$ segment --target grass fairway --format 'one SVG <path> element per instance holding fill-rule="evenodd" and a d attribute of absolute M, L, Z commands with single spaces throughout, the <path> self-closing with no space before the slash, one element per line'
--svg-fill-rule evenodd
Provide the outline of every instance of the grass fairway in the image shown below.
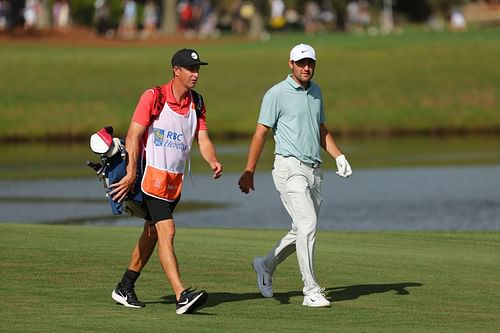
<path fill-rule="evenodd" d="M 174 300 L 155 256 L 146 268 L 136 287 L 138 294 L 148 304 L 144 310 L 129 309 L 113 304 L 109 294 L 126 266 L 132 246 L 140 232 L 140 228 L 87 227 L 1 224 L 0 229 L 0 266 L 1 276 L 0 293 L 3 303 L 0 309 L 0 332 L 299 332 L 498 332 L 500 321 L 498 310 L 500 291 L 498 263 L 500 258 L 500 233 L 471 233 L 391 232 L 369 233 L 319 232 L 317 248 L 317 276 L 334 304 L 329 309 L 310 309 L 302 306 L 301 283 L 295 258 L 291 257 L 279 267 L 274 279 L 275 299 L 263 299 L 257 291 L 250 263 L 252 257 L 267 250 L 284 231 L 276 230 L 178 229 L 176 245 L 184 282 L 209 290 L 209 303 L 195 315 L 179 316 L 175 314 Z"/>
<path fill-rule="evenodd" d="M 448 32 L 436 33 L 409 28 L 404 34 L 372 37 L 343 34 L 321 34 L 314 36 L 299 34 L 275 34 L 269 42 L 239 41 L 224 38 L 211 42 L 186 41 L 186 45 L 131 45 L 124 43 L 106 47 L 92 47 L 88 45 L 53 45 L 42 43 L 0 43 L 1 100 L 0 117 L 0 137 L 22 138 L 36 141 L 50 136 L 61 138 L 74 137 L 85 138 L 98 129 L 111 123 L 121 135 L 125 133 L 139 97 L 145 89 L 170 79 L 170 57 L 181 46 L 194 47 L 210 65 L 204 67 L 196 89 L 204 95 L 208 110 L 209 129 L 214 136 L 246 135 L 254 130 L 262 97 L 268 88 L 284 78 L 289 71 L 287 64 L 288 52 L 295 43 L 304 42 L 314 45 L 318 54 L 318 65 L 314 80 L 322 86 L 328 125 L 337 132 L 354 133 L 430 132 L 440 130 L 498 130 L 500 126 L 500 66 L 496 66 L 500 54 L 499 27 L 457 34 Z"/>

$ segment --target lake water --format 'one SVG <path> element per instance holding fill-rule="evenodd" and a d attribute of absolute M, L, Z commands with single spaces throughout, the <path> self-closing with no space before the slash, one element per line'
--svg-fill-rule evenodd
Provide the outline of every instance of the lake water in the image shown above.
<path fill-rule="evenodd" d="M 365 139 L 343 138 L 337 140 L 354 168 L 354 175 L 346 180 L 334 175 L 335 162 L 325 157 L 323 191 L 324 199 L 321 211 L 319 228 L 330 230 L 500 230 L 500 137 L 495 135 L 480 136 L 429 136 Z M 84 162 L 88 159 L 97 160 L 97 156 L 90 151 L 86 144 L 0 144 L 0 222 L 142 226 L 140 219 L 123 216 L 112 216 L 101 185 Z M 270 173 L 273 156 L 273 144 L 270 138 L 260 161 L 256 178 L 256 191 L 248 195 L 241 194 L 237 186 L 238 177 L 245 164 L 248 147 L 247 141 L 221 145 L 216 142 L 219 158 L 223 163 L 225 172 L 221 179 L 213 181 L 207 171 L 206 163 L 201 161 L 195 147 L 191 155 L 193 176 L 187 177 L 181 202 L 175 215 L 178 226 L 201 227 L 261 228 L 289 228 L 289 219 L 274 188 Z M 219 209 L 186 210 L 186 202 L 214 203 Z"/>
<path fill-rule="evenodd" d="M 447 231 L 466 230 L 483 231 L 500 230 L 500 164 L 487 166 L 435 167 L 355 169 L 352 177 L 346 180 L 339 177 L 331 170 L 326 170 L 323 185 L 324 199 L 320 216 L 319 228 L 325 230 L 375 231 L 380 230 L 432 230 Z M 75 223 L 87 225 L 115 225 L 142 226 L 140 219 L 123 216 L 113 217 L 103 195 L 102 185 L 94 178 L 31 180 L 0 180 L 0 222 L 31 223 Z M 246 195 L 242 194 L 237 187 L 238 173 L 226 173 L 220 180 L 212 180 L 209 174 L 195 174 L 187 178 L 181 203 L 192 201 L 226 204 L 225 208 L 196 211 L 180 211 L 175 214 L 176 224 L 180 227 L 268 228 L 289 229 L 289 219 L 274 188 L 270 174 L 266 171 L 256 174 L 256 191 Z"/>

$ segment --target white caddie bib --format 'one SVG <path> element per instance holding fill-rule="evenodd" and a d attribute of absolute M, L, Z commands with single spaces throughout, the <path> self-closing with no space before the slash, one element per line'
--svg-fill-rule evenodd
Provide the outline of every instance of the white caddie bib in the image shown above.
<path fill-rule="evenodd" d="M 166 102 L 159 116 L 148 128 L 148 137 L 145 149 L 146 155 L 146 165 L 141 184 L 142 191 L 150 196 L 167 201 L 174 201 L 179 198 L 182 189 L 185 167 L 196 131 L 197 125 L 197 117 L 192 102 L 187 115 L 181 115 L 175 112 L 167 104 Z"/>

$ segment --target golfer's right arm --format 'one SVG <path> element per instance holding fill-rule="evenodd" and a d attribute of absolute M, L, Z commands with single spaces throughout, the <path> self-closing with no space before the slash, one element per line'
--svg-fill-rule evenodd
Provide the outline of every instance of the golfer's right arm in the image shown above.
<path fill-rule="evenodd" d="M 254 175 L 258 161 L 262 152 L 266 139 L 268 133 L 270 128 L 265 126 L 261 124 L 257 124 L 255 132 L 252 138 L 250 146 L 248 155 L 247 164 L 245 170 L 241 176 L 238 183 L 240 190 L 244 193 L 248 193 L 252 190 L 254 190 Z"/>
<path fill-rule="evenodd" d="M 128 159 L 126 174 L 119 182 L 111 185 L 113 189 L 110 193 L 112 196 L 113 200 L 120 202 L 124 199 L 129 192 L 133 191 L 136 178 L 136 170 L 140 152 L 140 146 L 143 135 L 146 129 L 147 128 L 132 120 L 126 138 L 125 143 Z"/>

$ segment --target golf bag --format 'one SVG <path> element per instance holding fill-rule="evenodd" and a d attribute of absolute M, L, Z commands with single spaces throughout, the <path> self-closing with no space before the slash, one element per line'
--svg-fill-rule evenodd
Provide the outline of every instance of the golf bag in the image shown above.
<path fill-rule="evenodd" d="M 142 191 L 141 192 L 142 165 L 138 162 L 136 182 L 134 186 L 134 192 L 127 194 L 126 198 L 121 202 L 114 201 L 109 193 L 112 189 L 110 186 L 118 181 L 126 175 L 127 155 L 123 140 L 112 137 L 113 129 L 111 126 L 107 126 L 92 135 L 90 141 L 90 147 L 92 151 L 100 156 L 100 161 L 98 164 L 87 160 L 86 164 L 94 170 L 98 178 L 103 184 L 105 190 L 105 194 L 108 199 L 113 215 L 119 215 L 125 212 L 133 216 L 144 218 L 147 216 L 147 210 L 143 204 Z"/>

